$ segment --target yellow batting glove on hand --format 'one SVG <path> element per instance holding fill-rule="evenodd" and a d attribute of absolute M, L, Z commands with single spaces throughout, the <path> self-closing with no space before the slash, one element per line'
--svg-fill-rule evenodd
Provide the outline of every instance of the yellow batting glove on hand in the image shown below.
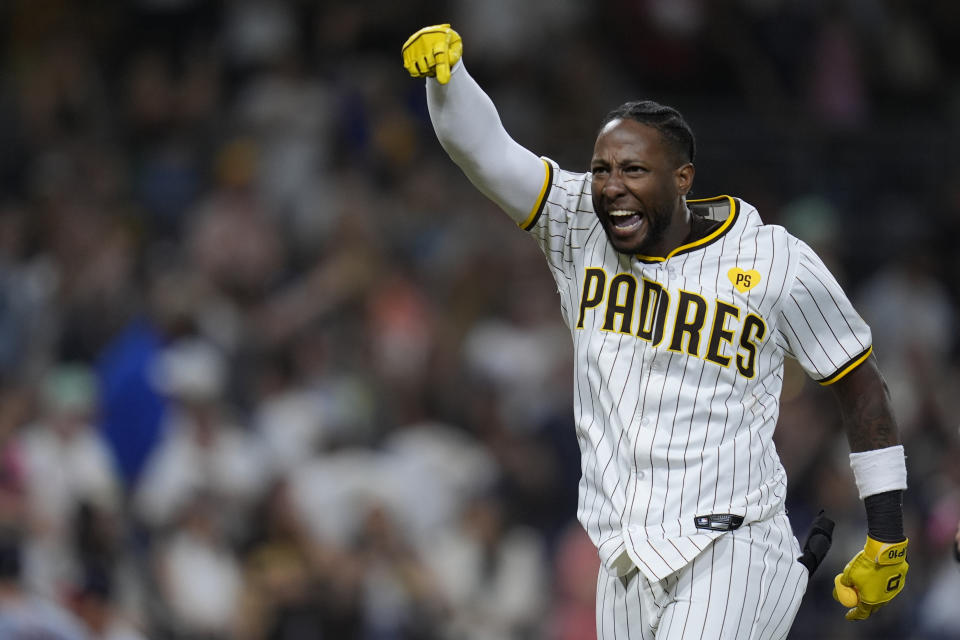
<path fill-rule="evenodd" d="M 902 589 L 909 566 L 906 560 L 906 551 L 908 540 L 895 543 L 883 543 L 868 537 L 864 549 L 855 556 L 847 565 L 843 573 L 836 576 L 833 597 L 844 606 L 850 608 L 846 615 L 846 619 L 851 620 L 865 619 L 896 596 Z"/>
<path fill-rule="evenodd" d="M 402 48 L 403 64 L 412 77 L 435 77 L 439 83 L 446 84 L 450 78 L 450 70 L 460 58 L 462 54 L 462 40 L 458 33 L 451 28 L 449 23 L 424 27 L 409 37 Z"/>

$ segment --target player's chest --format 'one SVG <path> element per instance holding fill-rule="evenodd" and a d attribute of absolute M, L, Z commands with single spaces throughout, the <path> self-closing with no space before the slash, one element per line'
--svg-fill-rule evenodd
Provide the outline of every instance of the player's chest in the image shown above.
<path fill-rule="evenodd" d="M 725 256 L 707 254 L 655 264 L 647 264 L 621 257 L 607 263 L 578 265 L 576 299 L 572 303 L 576 313 L 572 326 L 575 341 L 583 340 L 600 352 L 608 342 L 615 342 L 619 351 L 631 345 L 642 350 L 672 351 L 725 367 L 740 366 L 743 375 L 751 376 L 756 352 L 771 335 L 770 313 L 775 301 L 775 289 L 782 286 L 782 275 L 777 276 L 766 261 L 750 255 Z"/>

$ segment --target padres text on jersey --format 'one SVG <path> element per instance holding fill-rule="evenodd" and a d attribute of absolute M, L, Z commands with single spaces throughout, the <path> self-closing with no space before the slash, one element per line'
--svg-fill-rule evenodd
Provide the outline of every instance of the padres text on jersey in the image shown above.
<path fill-rule="evenodd" d="M 621 272 L 609 279 L 602 268 L 586 267 L 584 273 L 578 319 L 576 329 L 583 329 L 588 310 L 602 308 L 603 323 L 599 330 L 627 334 L 646 341 L 655 349 L 663 343 L 667 326 L 672 327 L 666 349 L 670 351 L 704 359 L 725 368 L 735 359 L 737 372 L 748 378 L 754 378 L 758 340 L 762 341 L 767 333 L 763 318 L 746 311 L 736 304 L 716 299 L 712 303 L 694 291 L 679 290 L 673 304 L 669 292 L 661 283 L 644 278 L 639 286 L 635 275 Z M 759 280 L 759 276 L 745 276 L 738 273 L 735 283 L 741 278 Z"/>

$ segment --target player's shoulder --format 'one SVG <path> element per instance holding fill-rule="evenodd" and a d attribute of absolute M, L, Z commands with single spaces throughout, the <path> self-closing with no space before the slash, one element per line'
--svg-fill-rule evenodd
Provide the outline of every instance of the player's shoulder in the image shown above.
<path fill-rule="evenodd" d="M 573 193 L 579 195 L 586 193 L 590 194 L 591 175 L 589 172 L 568 170 L 563 168 L 554 160 L 545 156 L 540 157 L 546 164 L 550 173 L 550 178 L 554 189 L 568 194 Z"/>
<path fill-rule="evenodd" d="M 765 222 L 757 207 L 742 198 L 733 196 L 719 196 L 711 198 L 706 198 L 688 201 L 691 210 L 710 219 L 721 221 L 721 226 L 713 233 L 723 233 L 729 240 L 721 244 L 718 251 L 740 262 L 751 260 L 755 264 L 765 264 L 770 273 L 790 272 L 799 257 L 798 244 L 803 244 L 783 226 Z"/>
<path fill-rule="evenodd" d="M 771 272 L 782 272 L 789 281 L 801 272 L 800 264 L 816 264 L 822 262 L 815 249 L 785 226 L 773 223 L 767 223 L 762 220 L 756 208 L 740 199 L 744 217 L 752 220 L 741 236 L 740 251 L 745 249 L 759 260 L 767 263 Z"/>
<path fill-rule="evenodd" d="M 547 183 L 547 191 L 544 195 L 545 199 L 545 208 L 552 210 L 563 210 L 567 216 L 593 216 L 591 173 L 574 171 L 563 169 L 553 160 L 542 156 L 548 170 Z"/>
<path fill-rule="evenodd" d="M 738 216 L 742 221 L 743 235 L 755 236 L 759 239 L 765 239 L 776 244 L 794 246 L 802 242 L 782 225 L 765 221 L 756 207 L 742 198 L 734 197 L 739 208 Z"/>

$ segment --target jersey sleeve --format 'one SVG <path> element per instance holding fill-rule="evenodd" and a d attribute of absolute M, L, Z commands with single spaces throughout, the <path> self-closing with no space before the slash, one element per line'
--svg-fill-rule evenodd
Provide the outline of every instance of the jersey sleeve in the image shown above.
<path fill-rule="evenodd" d="M 440 85 L 433 77 L 426 80 L 427 102 L 431 121 L 440 144 L 478 190 L 495 203 L 515 221 L 521 223 L 531 217 L 541 203 L 550 178 L 545 162 L 532 152 L 513 140 L 505 129 L 493 102 L 470 75 L 461 60 L 451 69 L 451 80 L 445 85 Z"/>
<path fill-rule="evenodd" d="M 581 235 L 589 231 L 598 221 L 593 213 L 589 179 L 589 174 L 561 170 L 553 160 L 542 158 L 546 168 L 546 178 L 538 200 L 526 219 L 518 222 L 519 226 L 530 233 L 542 249 L 552 269 L 567 272 L 572 266 L 572 252 L 582 244 Z"/>
<path fill-rule="evenodd" d="M 872 348 L 871 330 L 854 308 L 842 288 L 815 252 L 803 242 L 797 241 L 798 259 L 795 266 L 793 279 L 781 302 L 778 323 L 780 335 L 785 344 L 785 351 L 796 359 L 809 376 L 822 385 L 828 385 L 842 378 L 870 355 Z"/>

